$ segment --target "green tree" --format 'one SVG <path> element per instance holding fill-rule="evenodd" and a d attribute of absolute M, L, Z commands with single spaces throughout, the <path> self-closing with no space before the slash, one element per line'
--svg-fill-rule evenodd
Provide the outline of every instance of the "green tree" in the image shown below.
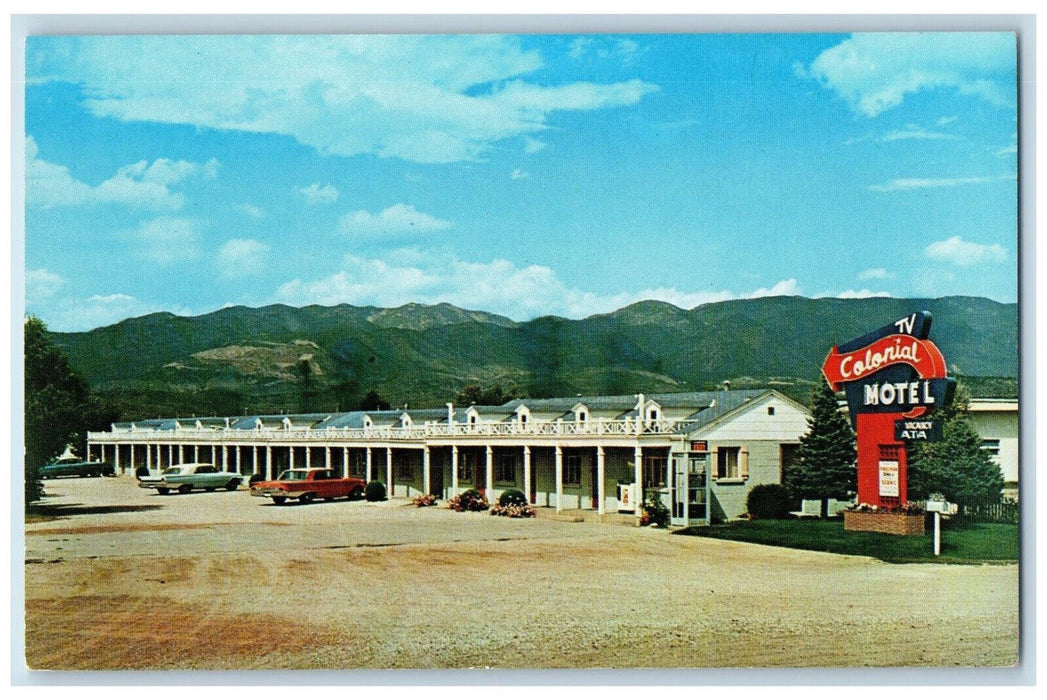
<path fill-rule="evenodd" d="M 827 383 L 823 382 L 812 393 L 812 414 L 808 421 L 808 431 L 800 440 L 798 462 L 784 474 L 786 485 L 797 499 L 820 499 L 822 517 L 828 516 L 828 498 L 845 499 L 856 489 L 856 462 L 857 452 L 854 432 L 847 417 L 840 411 L 836 395 Z"/>
<path fill-rule="evenodd" d="M 80 455 L 86 457 L 87 431 L 107 428 L 119 416 L 98 397 L 92 394 L 86 382 L 73 371 L 64 353 L 51 341 L 44 323 L 36 317 L 28 317 L 24 323 L 25 397 L 24 412 L 25 458 L 25 504 L 39 500 L 43 489 L 38 478 L 38 468 L 63 452 L 67 445 L 72 445 Z"/>
<path fill-rule="evenodd" d="M 382 398 L 374 389 L 370 389 L 361 401 L 358 410 L 368 411 L 389 410 L 390 406 L 389 402 Z"/>
<path fill-rule="evenodd" d="M 455 399 L 454 404 L 462 406 L 476 405 L 495 406 L 503 404 L 513 398 L 511 394 L 505 391 L 501 385 L 495 385 L 485 389 L 477 384 L 465 386 Z"/>
<path fill-rule="evenodd" d="M 908 497 L 922 500 L 932 493 L 942 493 L 948 501 L 962 505 L 997 502 L 1000 498 L 1004 482 L 1000 468 L 981 447 L 982 439 L 974 429 L 969 417 L 970 394 L 964 385 L 958 385 L 952 404 L 936 416 L 942 421 L 942 437 L 940 441 L 915 444 L 908 450 Z"/>

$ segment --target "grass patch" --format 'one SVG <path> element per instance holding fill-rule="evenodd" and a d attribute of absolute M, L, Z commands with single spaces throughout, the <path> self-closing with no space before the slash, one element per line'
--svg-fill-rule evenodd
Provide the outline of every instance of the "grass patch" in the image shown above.
<path fill-rule="evenodd" d="M 941 535 L 941 554 L 935 558 L 933 551 L 933 525 L 924 536 L 898 536 L 879 533 L 845 531 L 842 519 L 821 520 L 805 519 L 801 520 L 761 520 L 734 522 L 723 525 L 692 527 L 676 532 L 681 534 L 832 553 L 873 557 L 889 563 L 905 563 L 926 562 L 968 564 L 985 563 L 1013 563 L 1019 560 L 1019 532 L 1017 525 L 980 523 L 960 525 L 943 521 Z"/>

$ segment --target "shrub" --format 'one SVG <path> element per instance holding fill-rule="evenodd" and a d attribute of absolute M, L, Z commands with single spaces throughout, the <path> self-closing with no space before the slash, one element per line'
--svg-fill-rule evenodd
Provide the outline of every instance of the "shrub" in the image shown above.
<path fill-rule="evenodd" d="M 145 466 L 143 465 L 136 468 L 135 473 L 136 478 L 139 479 L 150 476 L 150 470 Z"/>
<path fill-rule="evenodd" d="M 747 496 L 747 511 L 751 517 L 762 519 L 783 519 L 788 517 L 791 508 L 792 500 L 789 490 L 785 486 L 778 484 L 760 484 L 751 488 Z"/>
<path fill-rule="evenodd" d="M 365 488 L 365 499 L 369 502 L 383 501 L 386 500 L 386 486 L 380 481 L 375 480 L 368 483 Z"/>
<path fill-rule="evenodd" d="M 437 500 L 435 496 L 431 494 L 424 494 L 412 498 L 412 504 L 418 507 L 434 506 L 436 504 Z"/>
<path fill-rule="evenodd" d="M 524 493 L 517 489 L 507 489 L 501 493 L 498 499 L 498 506 L 524 506 L 528 505 L 528 500 Z"/>
<path fill-rule="evenodd" d="M 670 513 L 668 509 L 662 501 L 659 493 L 654 492 L 649 494 L 642 507 L 645 514 L 648 516 L 650 524 L 661 527 L 665 527 L 669 525 L 670 519 Z"/>
<path fill-rule="evenodd" d="M 265 480 L 265 475 L 259 472 L 255 472 L 249 477 L 248 482 L 249 485 L 253 485 L 261 481 Z"/>
<path fill-rule="evenodd" d="M 478 512 L 488 510 L 490 506 L 488 502 L 480 492 L 474 489 L 470 489 L 448 500 L 448 507 L 458 512 L 474 511 Z"/>
<path fill-rule="evenodd" d="M 490 514 L 500 516 L 514 518 L 521 518 L 536 517 L 536 512 L 534 508 L 527 504 L 508 504 L 504 505 L 500 503 L 490 508 Z"/>

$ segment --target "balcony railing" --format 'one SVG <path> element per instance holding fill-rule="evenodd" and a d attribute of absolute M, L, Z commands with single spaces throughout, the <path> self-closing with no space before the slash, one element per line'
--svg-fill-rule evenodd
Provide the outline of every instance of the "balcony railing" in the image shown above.
<path fill-rule="evenodd" d="M 642 421 L 634 419 L 614 420 L 595 419 L 583 422 L 563 421 L 518 423 L 510 422 L 459 424 L 454 425 L 431 423 L 409 427 L 376 426 L 361 428 L 278 428 L 236 429 L 225 427 L 210 428 L 182 427 L 171 430 L 121 427 L 109 432 L 89 432 L 88 439 L 92 442 L 152 442 L 178 440 L 213 442 L 269 441 L 378 440 L 394 441 L 483 437 L 569 437 L 667 435 L 674 433 L 677 423 L 671 420 Z"/>

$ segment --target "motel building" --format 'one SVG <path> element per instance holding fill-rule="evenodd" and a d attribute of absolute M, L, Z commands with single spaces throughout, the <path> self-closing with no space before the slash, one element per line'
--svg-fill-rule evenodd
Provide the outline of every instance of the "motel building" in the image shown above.
<path fill-rule="evenodd" d="M 773 390 L 724 390 L 711 392 L 512 400 L 504 405 L 337 413 L 158 419 L 114 424 L 111 431 L 88 433 L 88 457 L 112 463 L 119 474 L 133 474 L 143 466 L 152 473 L 183 462 L 208 462 L 246 476 L 258 473 L 270 480 L 288 468 L 330 467 L 344 475 L 385 482 L 390 497 L 405 498 L 430 493 L 444 500 L 471 488 L 481 490 L 492 503 L 507 488 L 521 489 L 534 506 L 636 517 L 643 493 L 657 491 L 672 513 L 672 524 L 681 525 L 736 518 L 745 513 L 748 490 L 756 484 L 781 483 L 784 470 L 795 462 L 800 438 L 807 430 L 808 408 Z"/>

